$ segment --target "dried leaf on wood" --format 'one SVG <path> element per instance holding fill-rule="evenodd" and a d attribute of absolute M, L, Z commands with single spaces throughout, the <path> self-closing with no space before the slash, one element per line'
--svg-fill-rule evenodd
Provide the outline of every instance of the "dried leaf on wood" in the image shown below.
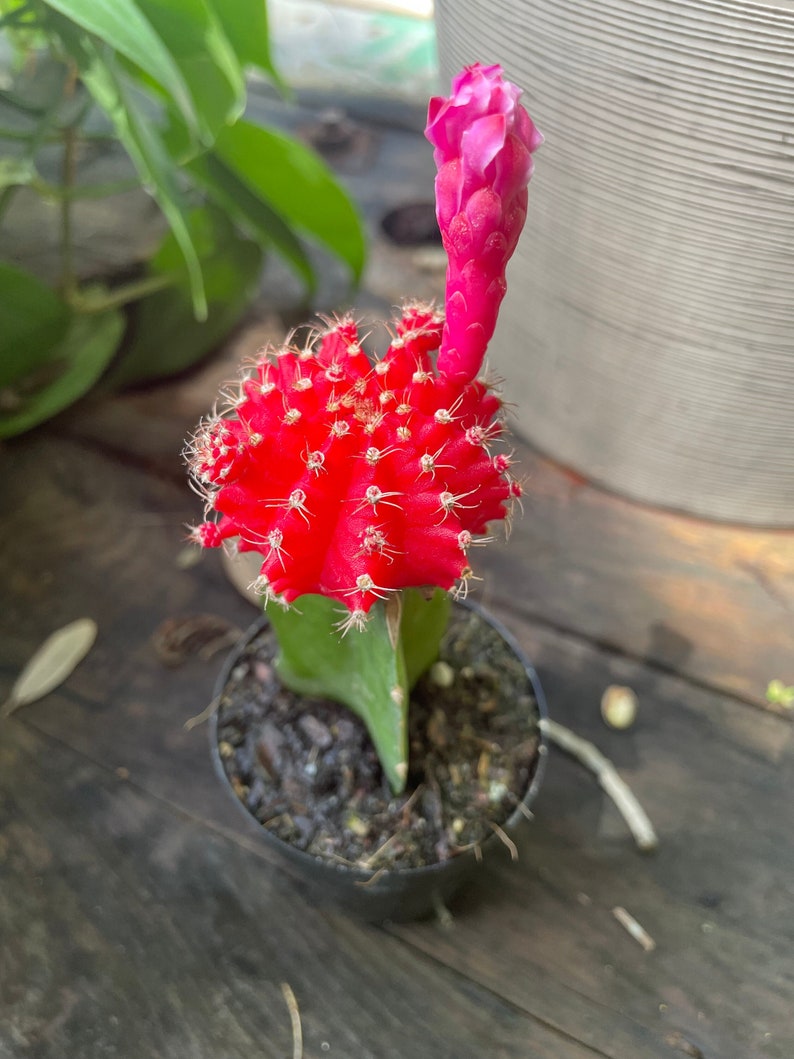
<path fill-rule="evenodd" d="M 0 709 L 0 717 L 7 717 L 18 708 L 38 700 L 63 683 L 87 654 L 95 642 L 98 630 L 95 622 L 88 617 L 73 621 L 55 632 L 44 641 L 29 660 L 18 677 L 7 700 Z"/>
<path fill-rule="evenodd" d="M 242 635 L 242 630 L 231 622 L 219 616 L 211 614 L 197 614 L 165 620 L 153 634 L 152 641 L 156 652 L 161 662 L 170 666 L 178 666 L 192 656 L 197 655 L 204 660 L 210 659 L 215 653 L 236 643 Z"/>

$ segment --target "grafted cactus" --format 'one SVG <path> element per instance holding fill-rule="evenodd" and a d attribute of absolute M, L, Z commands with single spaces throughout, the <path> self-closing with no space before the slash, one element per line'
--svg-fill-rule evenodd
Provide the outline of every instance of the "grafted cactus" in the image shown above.
<path fill-rule="evenodd" d="M 469 549 L 486 541 L 488 523 L 504 518 L 521 489 L 510 474 L 510 453 L 497 449 L 503 433 L 502 400 L 478 374 L 504 291 L 504 269 L 524 221 L 531 153 L 540 137 L 517 99 L 519 90 L 503 81 L 498 67 L 476 67 L 455 78 L 453 99 L 431 101 L 428 135 L 436 143 L 438 216 L 449 257 L 446 316 L 429 306 L 409 304 L 393 323 L 393 338 L 384 355 L 373 362 L 364 351 L 357 326 L 351 316 L 329 322 L 302 343 L 264 350 L 248 365 L 221 413 L 201 424 L 188 451 L 192 474 L 207 503 L 207 520 L 193 531 L 194 540 L 210 548 L 232 540 L 238 550 L 259 552 L 263 561 L 255 585 L 262 594 L 280 641 L 280 676 L 296 691 L 333 697 L 349 705 L 365 719 L 392 787 L 401 790 L 407 775 L 407 704 L 411 685 L 437 655 L 451 588 L 466 592 L 470 578 Z"/>
<path fill-rule="evenodd" d="M 220 520 L 199 525 L 195 536 L 205 546 L 235 537 L 239 550 L 259 552 L 264 557 L 257 586 L 268 598 L 290 603 L 307 592 L 337 599 L 350 613 L 342 624 L 362 628 L 374 603 L 398 589 L 428 585 L 449 589 L 469 576 L 467 553 L 485 532 L 489 521 L 504 518 L 507 502 L 521 490 L 509 476 L 510 457 L 490 450 L 502 432 L 500 399 L 480 380 L 460 387 L 435 371 L 431 355 L 438 347 L 443 318 L 427 307 L 410 306 L 395 324 L 396 335 L 384 357 L 373 366 L 362 350 L 357 327 L 350 318 L 337 321 L 306 345 L 266 350 L 243 379 L 225 414 L 204 424 L 196 436 L 191 457 L 192 469 Z"/>

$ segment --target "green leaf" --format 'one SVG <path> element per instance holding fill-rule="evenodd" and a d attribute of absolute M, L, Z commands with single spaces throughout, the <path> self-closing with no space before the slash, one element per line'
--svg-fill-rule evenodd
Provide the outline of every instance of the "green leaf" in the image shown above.
<path fill-rule="evenodd" d="M 0 5 L 0 27 L 16 58 L 26 59 L 34 50 L 44 49 L 47 44 L 46 36 L 41 27 L 40 14 L 29 0 L 5 0 Z"/>
<path fill-rule="evenodd" d="M 767 701 L 771 704 L 775 704 L 783 706 L 787 708 L 794 706 L 794 686 L 787 686 L 779 679 L 770 680 L 766 693 Z"/>
<path fill-rule="evenodd" d="M 191 235 L 203 264 L 209 315 L 204 323 L 198 323 L 193 314 L 183 259 L 175 238 L 169 234 L 150 263 L 151 276 L 183 276 L 181 285 L 162 290 L 143 298 L 134 306 L 130 339 L 121 358 L 111 369 L 103 383 L 115 388 L 171 375 L 188 368 L 210 352 L 231 329 L 245 310 L 261 272 L 263 252 L 257 244 L 241 236 L 219 211 L 209 208 L 194 211 L 189 218 Z"/>
<path fill-rule="evenodd" d="M 407 589 L 401 594 L 404 601 L 402 616 L 394 607 L 400 596 L 392 597 L 388 605 L 376 604 L 363 631 L 351 630 L 343 637 L 335 626 L 339 621 L 339 603 L 321 595 L 303 595 L 287 610 L 273 603 L 266 609 L 278 639 L 280 651 L 277 666 L 280 677 L 289 688 L 303 695 L 329 697 L 349 707 L 365 722 L 391 787 L 397 794 L 405 787 L 408 765 L 408 702 L 412 676 L 414 681 L 438 655 L 440 640 L 446 624 L 449 602 L 445 593 L 438 591 L 427 601 L 418 589 Z M 411 665 L 406 665 L 406 637 L 410 643 Z M 399 635 L 390 625 L 392 621 L 399 626 Z"/>
<path fill-rule="evenodd" d="M 112 55 L 103 55 L 90 40 L 78 40 L 73 36 L 65 36 L 64 41 L 70 53 L 77 63 L 85 85 L 113 123 L 119 138 L 131 157 L 143 181 L 158 203 L 177 241 L 186 263 L 195 315 L 200 319 L 205 319 L 207 310 L 200 263 L 191 236 L 187 218 L 188 210 L 177 181 L 177 172 L 158 132 L 150 118 L 139 109 L 132 93 L 117 70 Z"/>
<path fill-rule="evenodd" d="M 189 91 L 182 73 L 160 37 L 133 0 L 42 0 L 45 4 L 126 57 L 155 79 L 172 97 L 177 107 L 190 124 L 194 124 L 195 114 Z"/>
<path fill-rule="evenodd" d="M 364 264 L 366 247 L 362 224 L 358 212 L 327 166 L 310 150 L 284 134 L 240 120 L 234 126 L 223 129 L 217 139 L 215 150 L 220 158 L 258 198 L 267 203 L 288 222 L 319 241 L 349 265 L 356 281 L 360 279 Z"/>
<path fill-rule="evenodd" d="M 19 379 L 34 372 L 53 358 L 53 349 L 66 333 L 70 316 L 69 308 L 45 285 L 33 276 L 6 264 L 0 264 L 0 387 L 5 387 Z"/>
<path fill-rule="evenodd" d="M 115 352 L 124 328 L 124 319 L 120 313 L 112 311 L 103 314 L 73 317 L 68 332 L 53 351 L 53 359 L 65 365 L 62 373 L 47 386 L 26 395 L 21 406 L 11 413 L 0 413 L 0 437 L 9 437 L 23 432 L 50 418 L 70 405 L 90 389 L 105 369 Z"/>
<path fill-rule="evenodd" d="M 12 21 L 23 13 L 27 7 L 27 0 L 0 0 L 0 26 L 3 26 L 8 21 Z"/>
<path fill-rule="evenodd" d="M 29 184 L 37 178 L 36 168 L 31 160 L 26 158 L 5 157 L 0 159 L 0 188 Z"/>
<path fill-rule="evenodd" d="M 271 57 L 267 6 L 265 0 L 209 0 L 240 63 L 256 66 L 267 74 L 275 84 L 281 84 L 280 76 L 276 70 Z"/>
<path fill-rule="evenodd" d="M 267 244 L 271 243 L 304 282 L 310 295 L 315 292 L 316 286 L 316 277 L 310 261 L 303 246 L 291 228 L 269 203 L 260 198 L 223 162 L 211 152 L 191 161 L 186 167 L 191 176 L 204 188 L 213 201 L 241 226 L 256 235 L 261 243 Z"/>
<path fill-rule="evenodd" d="M 206 144 L 212 143 L 219 129 L 225 124 L 236 120 L 243 112 L 246 95 L 241 63 L 227 37 L 222 24 L 212 7 L 203 0 L 137 0 L 137 5 L 163 41 L 179 68 L 193 100 L 200 136 Z"/>

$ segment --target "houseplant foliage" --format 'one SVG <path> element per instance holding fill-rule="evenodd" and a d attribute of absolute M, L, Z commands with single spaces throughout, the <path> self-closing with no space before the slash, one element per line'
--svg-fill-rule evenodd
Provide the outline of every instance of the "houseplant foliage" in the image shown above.
<path fill-rule="evenodd" d="M 259 276 L 266 251 L 279 254 L 312 294 L 316 276 L 304 239 L 316 242 L 346 263 L 354 281 L 360 276 L 364 258 L 363 232 L 356 211 L 323 163 L 309 150 L 278 131 L 245 121 L 246 70 L 254 68 L 281 87 L 270 56 L 266 0 L 0 0 L 0 34 L 16 60 L 0 91 L 0 225 L 23 186 L 58 208 L 61 273 L 55 290 L 8 261 L 0 261 L 0 438 L 24 431 L 75 401 L 112 365 L 108 379 L 116 386 L 172 374 L 205 354 L 238 319 Z M 165 240 L 140 275 L 115 286 L 79 282 L 74 266 L 75 202 L 109 196 L 141 185 L 153 196 L 169 228 Z M 112 185 L 79 183 L 81 153 L 103 139 L 118 140 L 133 163 L 138 179 Z M 42 152 L 60 151 L 60 179 L 47 181 L 40 171 Z"/>
<path fill-rule="evenodd" d="M 197 542 L 212 548 L 231 541 L 238 550 L 258 552 L 263 561 L 257 583 L 279 643 L 278 675 L 294 691 L 343 701 L 365 721 L 393 792 L 403 790 L 408 770 L 407 711 L 411 686 L 437 657 L 448 614 L 450 591 L 465 592 L 473 576 L 469 554 L 487 540 L 487 523 L 504 519 L 522 490 L 511 474 L 511 456 L 501 443 L 504 431 L 502 400 L 480 373 L 505 288 L 505 268 L 524 224 L 533 152 L 542 139 L 499 67 L 476 64 L 455 77 L 451 98 L 431 100 L 427 136 L 435 147 L 437 215 L 449 260 L 444 311 L 409 303 L 393 323 L 388 350 L 373 362 L 365 352 L 353 318 L 332 319 L 304 339 L 261 352 L 244 370 L 241 382 L 226 393 L 227 409 L 201 424 L 188 451 L 195 484 L 206 501 L 207 519 L 192 532 Z"/>

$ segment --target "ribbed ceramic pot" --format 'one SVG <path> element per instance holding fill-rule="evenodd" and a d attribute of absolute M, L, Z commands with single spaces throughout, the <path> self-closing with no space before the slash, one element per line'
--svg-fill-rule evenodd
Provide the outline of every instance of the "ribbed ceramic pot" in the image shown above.
<path fill-rule="evenodd" d="M 287 872 L 302 882 L 316 903 L 333 905 L 367 921 L 402 921 L 420 919 L 439 911 L 481 868 L 488 851 L 501 844 L 493 833 L 475 849 L 468 848 L 449 858 L 421 867 L 386 871 L 363 868 L 309 853 L 279 838 L 255 818 L 234 790 L 219 748 L 220 734 L 225 725 L 224 696 L 234 670 L 244 657 L 248 647 L 267 626 L 267 618 L 261 617 L 248 631 L 229 655 L 216 683 L 214 698 L 220 704 L 209 723 L 210 752 L 216 774 L 244 817 L 252 835 L 267 846 Z M 510 633 L 489 614 L 470 602 L 455 604 L 472 612 L 493 629 L 524 670 L 526 685 L 532 696 L 534 713 L 526 722 L 539 741 L 522 800 L 502 826 L 503 835 L 516 837 L 517 832 L 528 825 L 529 809 L 539 790 L 545 769 L 547 747 L 541 722 L 547 717 L 546 701 L 537 674 Z"/>
<path fill-rule="evenodd" d="M 508 273 L 509 289 L 490 354 L 517 409 L 519 428 L 538 448 L 596 481 L 638 499 L 708 517 L 750 524 L 794 526 L 794 6 L 738 0 L 572 0 L 436 0 L 440 60 L 445 78 L 472 61 L 498 62 L 525 91 L 524 101 L 547 140 L 538 153 L 527 228 Z"/>

